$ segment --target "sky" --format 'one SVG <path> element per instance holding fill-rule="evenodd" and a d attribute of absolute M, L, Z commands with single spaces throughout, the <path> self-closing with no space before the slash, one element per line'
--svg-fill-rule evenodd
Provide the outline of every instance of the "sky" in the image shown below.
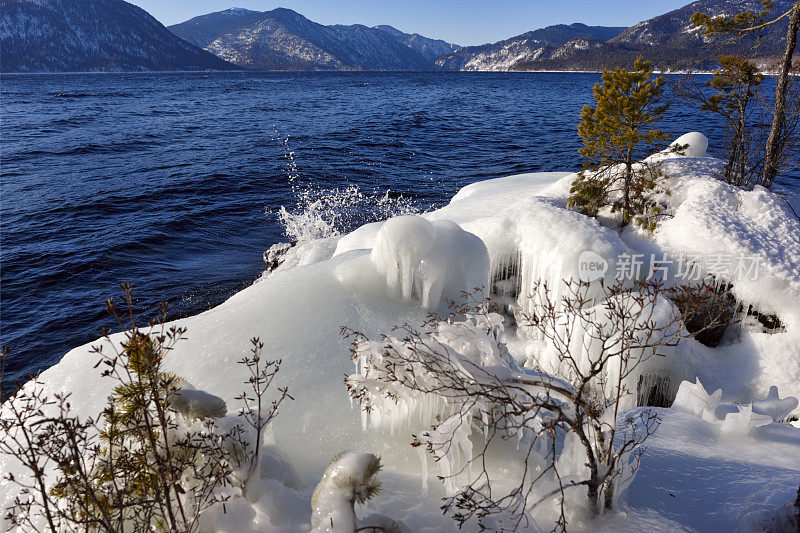
<path fill-rule="evenodd" d="M 580 22 L 591 25 L 629 26 L 688 4 L 692 0 L 281 0 L 128 0 L 144 9 L 165 25 L 177 24 L 196 16 L 233 7 L 240 7 L 258 11 L 265 11 L 280 7 L 292 9 L 320 24 L 363 24 L 369 26 L 388 24 L 408 33 L 417 33 L 462 45 L 470 45 L 494 42 L 532 30 L 554 24 Z"/>

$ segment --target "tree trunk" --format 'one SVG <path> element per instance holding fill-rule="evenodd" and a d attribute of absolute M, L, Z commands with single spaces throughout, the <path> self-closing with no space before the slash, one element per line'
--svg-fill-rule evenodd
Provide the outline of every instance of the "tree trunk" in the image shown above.
<path fill-rule="evenodd" d="M 738 185 L 734 178 L 735 172 L 735 168 L 739 158 L 739 149 L 741 145 L 740 138 L 741 140 L 741 121 L 738 121 L 733 133 L 732 138 L 729 158 L 725 167 L 724 176 L 724 181 L 731 184 Z"/>
<path fill-rule="evenodd" d="M 632 150 L 630 147 L 628 150 L 626 162 L 626 174 L 624 178 L 623 203 L 622 220 L 621 227 L 625 227 L 629 222 L 631 208 L 630 207 L 630 191 L 633 179 L 632 158 Z"/>
<path fill-rule="evenodd" d="M 800 28 L 800 2 L 796 2 L 791 16 L 787 36 L 786 50 L 783 56 L 781 67 L 775 92 L 775 111 L 769 137 L 767 142 L 764 165 L 761 182 L 763 186 L 770 188 L 779 170 L 782 139 L 786 116 L 786 101 L 788 89 L 789 73 L 791 69 L 793 56 L 797 41 L 798 28 Z"/>
<path fill-rule="evenodd" d="M 746 116 L 751 87 L 748 83 L 744 96 L 739 97 L 738 121 L 735 130 L 735 146 L 732 151 L 726 172 L 726 182 L 739 186 L 745 186 L 744 179 L 746 171 L 747 156 L 745 148 L 745 142 Z"/>
<path fill-rule="evenodd" d="M 604 495 L 604 509 L 609 511 L 613 510 L 614 496 L 614 492 L 616 489 L 614 481 L 611 477 L 606 480 Z"/>

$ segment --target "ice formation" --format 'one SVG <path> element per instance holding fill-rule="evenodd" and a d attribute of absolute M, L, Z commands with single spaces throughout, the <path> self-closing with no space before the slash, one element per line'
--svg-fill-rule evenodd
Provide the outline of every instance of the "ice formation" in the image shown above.
<path fill-rule="evenodd" d="M 715 420 L 717 407 L 719 406 L 722 396 L 722 389 L 718 389 L 710 395 L 703 386 L 698 377 L 694 383 L 683 381 L 679 386 L 676 397 L 672 405 L 673 409 L 700 417 L 706 420 L 711 421 Z"/>
<path fill-rule="evenodd" d="M 371 254 L 372 261 L 379 273 L 384 277 L 391 293 L 406 300 L 416 299 L 426 310 L 436 310 L 451 301 L 460 302 L 462 293 L 485 287 L 488 274 L 489 260 L 485 245 L 478 237 L 463 230 L 454 222 L 442 220 L 432 223 L 419 216 L 407 215 L 390 219 L 383 224 L 376 237 Z"/>
<path fill-rule="evenodd" d="M 381 467 L 379 458 L 372 454 L 345 452 L 336 456 L 326 470 L 315 490 L 311 500 L 312 515 L 311 524 L 313 533 L 348 533 L 378 529 L 387 533 L 410 533 L 410 529 L 402 523 L 381 515 L 374 514 L 360 521 L 355 512 L 356 503 L 363 504 L 380 491 L 380 484 L 376 477 Z"/>
<path fill-rule="evenodd" d="M 783 423 L 798 405 L 798 401 L 795 397 L 779 398 L 777 387 L 771 386 L 767 397 L 763 399 L 754 399 L 751 403 L 744 405 L 721 403 L 723 393 L 722 389 L 718 389 L 713 393 L 709 395 L 698 377 L 694 383 L 684 381 L 680 384 L 677 394 L 672 406 L 673 410 L 698 417 L 720 428 L 723 433 L 727 433 L 743 435 L 749 434 L 753 429 L 767 425 L 773 422 Z"/>
<path fill-rule="evenodd" d="M 170 400 L 170 406 L 177 412 L 191 419 L 220 418 L 225 416 L 227 412 L 227 406 L 225 401 L 221 398 L 203 391 L 184 387 L 174 392 Z"/>
<path fill-rule="evenodd" d="M 615 396 L 619 385 L 624 392 L 620 401 L 621 407 L 627 409 L 636 406 L 638 397 L 655 387 L 661 387 L 664 396 L 671 397 L 677 384 L 694 376 L 696 362 L 687 354 L 685 344 L 674 342 L 685 335 L 677 308 L 662 295 L 641 295 L 634 291 L 612 297 L 578 313 L 564 315 L 551 335 L 564 341 L 551 343 L 529 355 L 526 365 L 539 367 L 546 372 L 559 376 L 568 376 L 572 362 L 562 360 L 563 354 L 568 352 L 575 360 L 575 366 L 587 374 L 592 366 L 602 359 L 625 345 L 627 358 L 624 362 L 618 358 L 610 358 L 602 373 L 603 391 L 606 397 Z M 621 326 L 634 333 L 630 336 L 613 334 Z M 647 330 L 653 330 L 652 334 L 647 337 Z"/>
<path fill-rule="evenodd" d="M 510 368 L 516 367 L 503 342 L 503 318 L 495 313 L 482 313 L 467 316 L 462 320 L 452 322 L 448 320 L 439 321 L 433 327 L 433 334 L 422 348 L 423 352 L 415 353 L 401 336 L 391 336 L 382 341 L 374 342 L 359 342 L 354 357 L 356 373 L 348 377 L 349 385 L 364 391 L 368 395 L 364 398 L 373 408 L 361 411 L 363 427 L 389 428 L 395 434 L 400 427 L 411 428 L 410 422 L 418 420 L 425 429 L 438 417 L 445 418 L 451 414 L 452 408 L 444 395 L 410 391 L 398 383 L 384 383 L 381 378 L 386 375 L 388 370 L 404 360 L 406 369 L 402 375 L 411 377 L 425 388 L 447 390 L 452 384 L 450 373 L 439 375 L 429 372 L 424 363 L 424 355 L 429 354 L 436 357 L 436 364 L 451 366 L 464 376 L 471 376 L 482 367 Z M 470 445 L 468 424 L 466 433 L 458 433 L 457 445 L 453 450 L 457 455 L 460 449 L 466 450 Z M 443 462 L 444 468 L 456 467 L 458 457 Z"/>
<path fill-rule="evenodd" d="M 752 403 L 744 406 L 738 406 L 738 413 L 731 413 L 727 414 L 721 426 L 721 430 L 726 433 L 733 433 L 743 435 L 749 434 L 751 430 L 764 425 L 772 423 L 773 420 L 771 416 L 761 414 L 754 412 Z"/>
<path fill-rule="evenodd" d="M 776 386 L 771 386 L 768 394 L 766 398 L 753 400 L 752 406 L 753 412 L 760 414 L 769 416 L 774 420 L 778 422 L 782 422 L 788 418 L 789 414 L 798 407 L 798 399 L 794 397 L 779 398 L 778 389 Z"/>

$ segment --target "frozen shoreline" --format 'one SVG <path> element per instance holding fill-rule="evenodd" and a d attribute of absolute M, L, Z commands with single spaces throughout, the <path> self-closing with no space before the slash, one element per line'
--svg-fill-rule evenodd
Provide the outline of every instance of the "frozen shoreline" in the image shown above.
<path fill-rule="evenodd" d="M 234 406 L 246 375 L 236 362 L 248 349 L 248 338 L 260 336 L 267 357 L 284 359 L 279 384 L 288 386 L 295 400 L 285 406 L 273 428 L 275 447 L 297 470 L 302 484 L 294 489 L 279 483 L 247 512 L 240 503 L 231 508 L 257 517 L 242 523 L 232 510 L 225 530 L 272 529 L 278 531 L 307 531 L 310 493 L 333 456 L 344 450 L 375 453 L 384 459 L 384 493 L 369 508 L 404 521 L 415 530 L 451 530 L 455 525 L 437 509 L 444 489 L 434 478 L 435 465 L 428 459 L 431 476 L 425 501 L 420 503 L 419 488 L 423 483 L 419 456 L 408 444 L 416 427 L 400 425 L 392 432 L 363 429 L 359 410 L 351 406 L 340 378 L 354 368 L 338 328 L 348 326 L 375 337 L 396 324 L 422 322 L 429 311 L 445 311 L 447 299 L 481 279 L 490 280 L 512 260 L 521 275 L 518 306 L 533 283 L 579 277 L 580 253 L 590 251 L 609 261 L 609 280 L 625 254 L 723 254 L 758 257 L 762 275 L 754 280 L 736 280 L 734 296 L 780 318 L 785 332 L 767 332 L 748 322 L 714 349 L 689 340 L 665 360 L 662 370 L 679 380 L 699 378 L 708 390 L 722 389 L 722 402 L 745 404 L 766 396 L 769 387 L 776 384 L 782 397 L 800 394 L 800 223 L 789 218 L 781 200 L 765 190 L 739 191 L 714 178 L 719 163 L 697 146 L 692 156 L 665 161 L 673 192 L 669 201 L 672 214 L 651 237 L 633 230 L 622 233 L 564 208 L 573 174 L 556 172 L 526 174 L 475 183 L 463 188 L 441 209 L 399 222 L 368 224 L 347 235 L 297 244 L 276 271 L 211 310 L 175 322 L 188 328 L 187 340 L 178 344 L 167 362 L 167 369 Z M 579 527 L 616 529 L 701 530 L 724 523 L 728 529 L 754 524 L 788 501 L 800 480 L 800 430 L 778 422 L 733 436 L 720 430 L 725 417 L 708 420 L 672 409 L 659 409 L 664 428 L 651 439 L 641 469 L 620 507 L 628 514 L 604 518 Z M 105 402 L 111 384 L 99 377 L 87 345 L 73 349 L 39 378 L 49 391 L 72 390 L 74 407 L 80 416 L 92 416 Z M 522 365 L 535 344 L 523 337 L 507 339 L 512 356 Z M 0 503 L 7 504 L 13 495 L 10 485 L 0 485 Z M 0 470 L 15 470 L 8 457 L 1 457 Z M 409 267 L 397 274 L 389 267 L 407 260 Z M 693 474 L 697 468 L 714 476 L 704 479 Z M 673 484 L 680 495 L 663 497 Z M 288 502 L 289 512 L 278 510 L 279 502 Z M 722 275 L 708 264 L 707 273 Z M 420 263 L 437 265 L 420 271 Z M 410 257 L 404 245 L 415 249 Z M 720 489 L 713 498 L 707 491 Z"/>

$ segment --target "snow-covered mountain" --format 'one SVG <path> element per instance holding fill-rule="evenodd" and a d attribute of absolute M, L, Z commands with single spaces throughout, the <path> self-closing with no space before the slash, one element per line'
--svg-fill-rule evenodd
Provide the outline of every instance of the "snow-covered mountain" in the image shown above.
<path fill-rule="evenodd" d="M 389 26 L 371 28 L 363 25 L 344 25 L 326 26 L 316 23 L 289 9 L 281 8 L 263 12 L 234 8 L 197 17 L 168 28 L 176 35 L 226 60 L 246 68 L 265 70 L 423 70 L 432 67 L 434 59 L 441 53 L 454 49 L 455 45 L 423 37 L 417 34 L 409 35 Z"/>
<path fill-rule="evenodd" d="M 704 12 L 714 16 L 735 14 L 745 10 L 761 11 L 761 0 L 698 0 L 678 9 L 642 22 L 630 28 L 589 27 L 579 24 L 553 26 L 530 32 L 492 44 L 465 47 L 440 57 L 435 64 L 443 70 L 598 70 L 612 66 L 631 63 L 639 54 L 651 60 L 660 68 L 706 68 L 714 65 L 720 53 L 732 48 L 732 46 L 709 41 L 689 21 L 694 12 Z M 766 27 L 757 55 L 765 65 L 783 52 L 786 28 L 782 23 Z M 784 13 L 794 0 L 775 0 L 772 14 Z"/>
<path fill-rule="evenodd" d="M 566 57 L 572 55 L 573 51 L 593 48 L 618 35 L 627 28 L 621 27 L 588 26 L 578 23 L 568 25 L 556 25 L 535 30 L 492 44 L 465 47 L 440 57 L 436 62 L 437 67 L 444 70 L 485 70 L 494 71 L 513 70 L 519 62 L 533 62 L 556 57 Z"/>
<path fill-rule="evenodd" d="M 422 54 L 432 62 L 441 56 L 459 49 L 459 45 L 447 42 L 443 40 L 425 37 L 417 33 L 411 34 L 405 33 L 389 25 L 379 25 L 374 27 L 391 35 L 404 45 Z"/>
<path fill-rule="evenodd" d="M 721 39 L 710 41 L 689 21 L 693 13 L 702 12 L 714 16 L 730 16 L 746 10 L 758 12 L 762 9 L 760 0 L 698 0 L 678 9 L 639 23 L 627 29 L 600 46 L 591 47 L 567 57 L 552 56 L 546 60 L 523 60 L 513 67 L 520 70 L 537 69 L 554 69 L 558 70 L 606 68 L 611 65 L 632 63 L 636 56 L 641 55 L 653 61 L 657 67 L 664 69 L 707 68 L 715 65 L 719 54 L 733 50 L 737 45 L 728 43 Z M 770 65 L 772 60 L 783 53 L 785 45 L 786 25 L 778 23 L 766 27 L 760 44 L 755 54 L 763 64 Z M 775 0 L 771 15 L 781 14 L 788 10 L 794 0 Z"/>
<path fill-rule="evenodd" d="M 144 10 L 121 0 L 0 0 L 0 72 L 179 70 L 231 69 L 236 67 L 175 36 Z"/>
<path fill-rule="evenodd" d="M 678 9 L 642 22 L 626 30 L 611 40 L 612 44 L 638 46 L 665 46 L 674 47 L 678 45 L 690 46 L 700 44 L 705 41 L 700 31 L 691 24 L 690 18 L 696 11 L 715 16 L 731 16 L 746 10 L 758 12 L 762 9 L 761 0 L 698 0 Z M 783 52 L 775 48 L 781 38 L 785 37 L 786 28 L 780 25 L 765 28 L 764 52 Z M 795 0 L 775 0 L 772 13 L 784 13 Z"/>

